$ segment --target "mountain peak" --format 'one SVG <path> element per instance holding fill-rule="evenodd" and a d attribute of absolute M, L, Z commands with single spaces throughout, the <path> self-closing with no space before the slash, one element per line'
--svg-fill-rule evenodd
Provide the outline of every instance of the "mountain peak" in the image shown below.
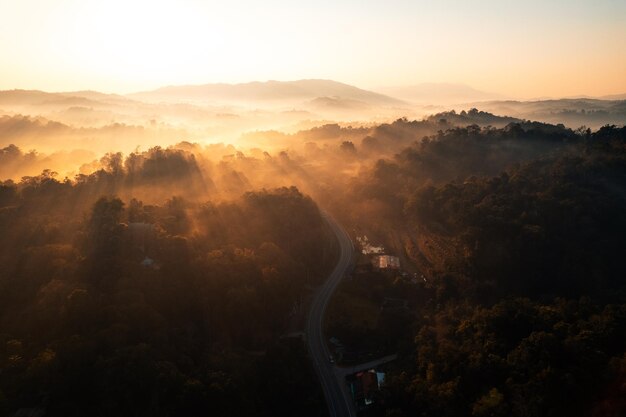
<path fill-rule="evenodd" d="M 309 101 L 319 97 L 336 97 L 344 99 L 361 101 L 369 104 L 390 106 L 404 104 L 401 100 L 336 81 L 323 79 L 303 79 L 292 81 L 283 81 L 271 80 L 232 84 L 222 83 L 214 83 L 198 85 L 167 86 L 153 90 L 129 94 L 128 97 L 149 101 L 172 101 L 176 102 L 185 101 L 196 101 L 230 103 L 240 102 L 276 102 L 295 101 L 300 102 Z"/>

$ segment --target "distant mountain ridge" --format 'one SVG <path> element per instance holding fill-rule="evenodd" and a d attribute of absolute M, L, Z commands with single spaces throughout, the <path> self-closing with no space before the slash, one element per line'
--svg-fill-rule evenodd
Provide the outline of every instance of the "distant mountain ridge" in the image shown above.
<path fill-rule="evenodd" d="M 386 95 L 330 80 L 311 80 L 254 82 L 242 84 L 212 84 L 163 87 L 155 90 L 126 95 L 110 94 L 93 91 L 50 92 L 19 89 L 0 91 L 0 114 L 29 114 L 41 116 L 73 126 L 98 127 L 108 125 L 116 119 L 129 124 L 140 124 L 148 122 L 203 123 L 210 119 L 217 126 L 228 125 L 228 129 L 242 129 L 242 122 L 225 122 L 222 112 L 229 113 L 228 107 L 241 108 L 235 111 L 249 112 L 244 118 L 275 127 L 287 126 L 307 120 L 360 121 L 373 120 L 393 120 L 400 117 L 421 118 L 431 114 L 454 109 L 459 112 L 473 108 L 514 118 L 560 124 L 573 128 L 583 125 L 596 129 L 606 124 L 626 125 L 626 100 L 620 100 L 620 94 L 598 98 L 565 98 L 534 100 L 487 99 L 490 95 L 467 86 L 452 84 L 422 84 L 416 87 L 396 87 L 395 95 Z M 270 120 L 274 111 L 284 117 L 279 124 Z M 153 118 L 158 109 L 168 116 L 159 120 Z M 420 104 L 411 94 L 420 94 L 424 101 Z M 404 102 L 394 97 L 407 98 Z M 389 89 L 382 92 L 394 93 Z"/>
<path fill-rule="evenodd" d="M 12 90 L 0 90 L 0 104 L 12 106 L 27 105 L 34 106 L 57 105 L 80 105 L 96 107 L 104 105 L 129 103 L 131 100 L 120 95 L 114 94 L 108 94 L 92 91 L 58 92 L 48 92 L 37 90 L 29 90 L 16 89 Z"/>
<path fill-rule="evenodd" d="M 405 104 L 402 100 L 335 81 L 319 79 L 307 79 L 294 81 L 279 81 L 253 82 L 237 84 L 229 84 L 221 83 L 197 85 L 169 86 L 154 90 L 128 94 L 130 98 L 148 101 L 185 101 L 189 100 L 202 101 L 230 102 L 251 101 L 277 102 L 286 101 L 310 101 L 320 97 L 328 97 L 362 102 L 372 105 L 392 106 Z"/>
<path fill-rule="evenodd" d="M 482 101 L 503 99 L 503 95 L 481 91 L 463 84 L 441 83 L 423 83 L 415 85 L 407 86 L 389 87 L 378 89 L 382 92 L 409 102 L 424 104 L 455 104 L 471 102 L 478 102 Z"/>
<path fill-rule="evenodd" d="M 485 111 L 529 120 L 533 120 L 556 124 L 562 123 L 569 127 L 574 128 L 584 125 L 596 129 L 605 124 L 626 125 L 626 100 L 614 100 L 583 98 L 572 98 L 568 99 L 552 99 L 527 101 L 507 100 L 478 102 L 470 104 Z"/>
<path fill-rule="evenodd" d="M 617 94 L 607 95 L 599 97 L 599 99 L 608 100 L 626 100 L 626 93 L 622 93 L 624 94 Z"/>

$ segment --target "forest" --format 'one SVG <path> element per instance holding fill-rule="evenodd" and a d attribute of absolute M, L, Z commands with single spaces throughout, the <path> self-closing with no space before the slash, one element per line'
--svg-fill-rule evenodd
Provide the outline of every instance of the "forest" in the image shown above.
<path fill-rule="evenodd" d="M 327 277 L 337 258 L 337 244 L 321 213 L 327 210 L 355 237 L 358 232 L 378 237 L 425 279 L 413 284 L 398 275 L 369 273 L 340 287 L 338 301 L 358 294 L 377 306 L 388 296 L 408 299 L 409 312 L 381 315 L 374 329 L 363 327 L 364 317 L 348 317 L 342 307 L 332 307 L 341 319 L 328 327 L 334 334 L 381 354 L 398 353 L 376 403 L 364 414 L 386 416 L 619 416 L 625 410 L 626 352 L 626 268 L 621 258 L 626 239 L 626 127 L 606 126 L 594 131 L 509 118 L 474 110 L 440 113 L 420 121 L 402 119 L 367 127 L 330 124 L 289 134 L 256 131 L 248 140 L 277 141 L 288 146 L 273 150 L 181 142 L 173 146 L 106 153 L 98 158 L 80 153 L 83 162 L 73 176 L 63 176 L 45 166 L 63 155 L 46 156 L 11 145 L 0 150 L 4 179 L 0 190 L 0 415 L 11 415 L 15 410 L 41 408 L 50 416 L 115 415 L 324 415 L 324 399 L 301 339 L 287 335 L 300 330 L 312 292 Z M 25 169 L 42 169 L 39 175 L 8 175 Z"/>
<path fill-rule="evenodd" d="M 384 416 L 621 416 L 626 410 L 626 298 L 625 267 L 621 257 L 626 243 L 626 225 L 623 214 L 626 207 L 626 129 L 608 125 L 594 132 L 583 128 L 575 131 L 556 126 L 513 124 L 501 129 L 472 126 L 450 129 L 418 141 L 392 158 L 378 161 L 351 182 L 355 201 L 376 207 L 378 236 L 403 232 L 407 243 L 416 235 L 427 235 L 431 241 L 441 242 L 438 260 L 422 246 L 408 244 L 401 248 L 409 256 L 432 259 L 420 262 L 427 278 L 407 291 L 401 277 L 387 281 L 385 296 L 396 296 L 403 292 L 411 304 L 413 319 L 409 335 L 397 341 L 396 351 L 402 356 L 392 367 L 376 408 L 367 413 Z M 362 223 L 366 216 L 356 211 L 351 218 Z M 355 331 L 347 327 L 345 338 Z M 379 287 L 360 291 L 381 291 Z"/>
<path fill-rule="evenodd" d="M 626 417 L 626 0 L 555 1 L 405 1 L 0 0 L 0 417 Z"/>
<path fill-rule="evenodd" d="M 177 179 L 186 181 L 188 192 L 194 192 L 195 171 L 180 152 L 153 152 L 136 170 L 140 158 L 110 159 L 108 168 L 71 180 L 56 180 L 53 172 L 2 183 L 0 190 L 0 263 L 0 408 L 2 415 L 18 409 L 44 407 L 47 415 L 71 416 L 98 415 L 195 415 L 206 413 L 221 415 L 286 415 L 315 413 L 323 403 L 300 340 L 280 337 L 288 331 L 293 312 L 301 303 L 307 287 L 316 284 L 332 264 L 334 244 L 315 202 L 294 187 L 247 192 L 229 201 L 191 201 L 175 194 L 158 204 L 117 197 L 132 183 L 135 188 L 156 196 L 158 188 L 175 191 Z"/>

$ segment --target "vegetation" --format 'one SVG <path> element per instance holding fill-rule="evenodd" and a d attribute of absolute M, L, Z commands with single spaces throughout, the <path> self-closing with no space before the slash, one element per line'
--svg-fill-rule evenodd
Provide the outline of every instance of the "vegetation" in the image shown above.
<path fill-rule="evenodd" d="M 491 416 L 533 416 L 586 415 L 617 416 L 622 414 L 625 406 L 623 381 L 626 376 L 623 334 L 626 330 L 626 305 L 622 303 L 600 303 L 585 297 L 578 300 L 558 298 L 548 302 L 532 301 L 526 298 L 507 299 L 488 307 L 462 302 L 450 302 L 423 321 L 415 337 L 415 363 L 389 377 L 385 393 L 386 415 Z"/>
<path fill-rule="evenodd" d="M 15 183 L 5 181 L 0 189 L 0 263 L 0 388 L 3 413 L 21 408 L 43 407 L 49 416 L 120 415 L 276 415 L 317 415 L 323 402 L 300 339 L 283 339 L 293 310 L 302 302 L 307 286 L 316 283 L 332 263 L 331 239 L 315 203 L 293 187 L 249 192 L 232 201 L 194 203 L 175 196 L 158 205 L 99 196 L 99 191 L 130 180 L 132 172 L 109 170 L 73 181 L 57 181 L 50 172 Z"/>
<path fill-rule="evenodd" d="M 626 244 L 626 225 L 622 214 L 626 209 L 626 129 L 607 126 L 594 133 L 584 129 L 575 132 L 556 126 L 513 125 L 503 129 L 457 128 L 420 141 L 391 160 L 381 160 L 354 185 L 355 198 L 376 201 L 392 230 L 403 227 L 411 233 L 426 233 L 454 243 L 456 250 L 445 258 L 444 266 L 414 288 L 430 300 L 416 306 L 413 352 L 402 356 L 391 373 L 377 409 L 369 411 L 378 415 L 466 416 L 545 416 L 572 415 L 617 416 L 625 413 L 626 313 L 626 271 L 620 255 Z"/>
<path fill-rule="evenodd" d="M 475 110 L 443 113 L 420 122 L 403 119 L 369 128 L 327 125 L 280 138 L 303 145 L 274 155 L 256 149 L 245 154 L 227 146 L 204 147 L 188 143 L 124 155 L 114 152 L 83 166 L 74 178 L 59 180 L 53 171 L 0 183 L 0 415 L 22 408 L 43 407 L 48 415 L 282 415 L 320 415 L 325 407 L 301 341 L 283 336 L 298 329 L 311 290 L 324 278 L 336 257 L 334 241 L 313 198 L 334 214 L 348 230 L 375 237 L 402 259 L 406 271 L 382 272 L 366 268 L 367 259 L 341 287 L 329 310 L 328 333 L 345 345 L 339 362 L 354 363 L 392 352 L 400 356 L 389 368 L 385 387 L 367 413 L 384 416 L 617 416 L 625 414 L 626 348 L 626 267 L 621 258 L 626 238 L 626 128 L 607 126 L 595 131 L 511 119 Z M 0 160 L 15 167 L 45 165 L 45 158 L 10 145 L 0 152 Z"/>

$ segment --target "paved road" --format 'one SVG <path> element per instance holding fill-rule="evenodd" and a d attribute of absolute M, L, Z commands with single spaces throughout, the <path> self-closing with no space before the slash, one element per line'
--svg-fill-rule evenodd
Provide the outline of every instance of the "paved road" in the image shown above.
<path fill-rule="evenodd" d="M 341 248 L 340 257 L 336 266 L 324 284 L 317 290 L 309 311 L 306 330 L 308 349 L 321 383 L 331 417 L 351 417 L 356 416 L 348 389 L 338 373 L 336 367 L 328 361 L 330 354 L 326 345 L 323 330 L 323 319 L 326 308 L 334 291 L 350 265 L 354 251 L 352 242 L 348 235 L 334 219 L 329 214 L 323 214 L 337 238 Z"/>

